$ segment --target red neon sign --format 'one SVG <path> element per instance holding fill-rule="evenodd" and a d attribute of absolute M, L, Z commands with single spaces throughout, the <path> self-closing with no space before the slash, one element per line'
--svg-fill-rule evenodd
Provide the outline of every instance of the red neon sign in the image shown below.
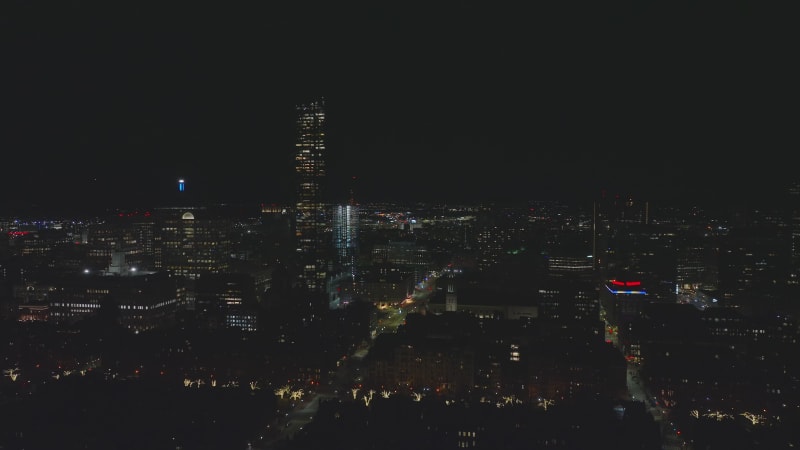
<path fill-rule="evenodd" d="M 625 281 L 611 280 L 611 284 L 617 286 L 640 286 L 642 282 L 638 281 Z"/>

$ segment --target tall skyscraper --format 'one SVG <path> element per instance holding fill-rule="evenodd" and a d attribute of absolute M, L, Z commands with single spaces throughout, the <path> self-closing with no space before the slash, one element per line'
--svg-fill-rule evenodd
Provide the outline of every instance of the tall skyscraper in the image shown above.
<path fill-rule="evenodd" d="M 323 200 L 323 183 L 326 175 L 325 166 L 325 120 L 324 99 L 319 99 L 310 103 L 297 105 L 295 167 L 297 179 L 296 226 L 297 250 L 300 264 L 299 279 L 311 291 L 322 292 L 326 285 L 326 236 L 325 231 L 326 217 Z"/>
<path fill-rule="evenodd" d="M 800 272 L 800 182 L 795 181 L 790 184 L 788 190 L 788 198 L 787 207 L 789 214 L 791 239 L 790 240 L 790 246 L 792 269 L 794 273 Z"/>
<path fill-rule="evenodd" d="M 337 205 L 334 209 L 332 225 L 333 225 L 333 245 L 335 252 L 335 263 L 337 270 L 348 275 L 355 282 L 357 278 L 356 269 L 357 269 L 356 260 L 358 252 L 359 208 L 357 204 L 351 202 L 346 205 Z"/>

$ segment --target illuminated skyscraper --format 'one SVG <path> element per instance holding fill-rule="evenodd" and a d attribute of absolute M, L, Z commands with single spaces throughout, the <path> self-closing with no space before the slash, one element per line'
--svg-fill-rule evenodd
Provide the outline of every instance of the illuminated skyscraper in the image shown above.
<path fill-rule="evenodd" d="M 206 208 L 194 208 L 190 210 L 178 207 L 163 207 L 156 210 L 157 215 L 154 248 L 154 265 L 156 269 L 169 271 L 175 275 L 184 277 L 192 281 L 196 280 L 204 273 L 224 273 L 228 270 L 231 247 L 231 221 L 227 218 L 213 216 Z"/>
<path fill-rule="evenodd" d="M 332 224 L 333 226 L 333 246 L 335 250 L 335 263 L 338 270 L 349 275 L 351 279 L 355 281 L 357 277 L 356 270 L 356 259 L 358 252 L 359 210 L 358 204 L 353 203 L 345 205 L 337 205 L 334 209 Z"/>
<path fill-rule="evenodd" d="M 325 175 L 325 122 L 324 99 L 320 99 L 310 103 L 297 106 L 296 133 L 297 131 L 295 166 L 297 181 L 296 226 L 297 249 L 300 265 L 299 278 L 309 290 L 320 292 L 324 289 L 326 277 L 326 241 L 325 226 L 326 220 L 322 192 Z"/>

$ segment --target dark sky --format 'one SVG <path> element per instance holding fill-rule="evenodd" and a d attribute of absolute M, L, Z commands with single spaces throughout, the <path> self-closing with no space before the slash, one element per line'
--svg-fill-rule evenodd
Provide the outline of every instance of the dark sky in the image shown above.
<path fill-rule="evenodd" d="M 177 177 L 185 177 L 192 192 L 214 202 L 290 201 L 295 105 L 323 95 L 328 108 L 329 197 L 345 197 L 351 177 L 357 176 L 356 194 L 361 200 L 446 201 L 545 199 L 592 199 L 601 189 L 655 201 L 681 199 L 691 195 L 715 199 L 734 193 L 763 194 L 793 178 L 797 140 L 797 30 L 788 13 L 757 2 L 646 1 L 604 2 L 165 2 L 7 1 L 0 9 L 2 41 L 2 210 L 28 205 L 151 206 L 174 194 Z"/>

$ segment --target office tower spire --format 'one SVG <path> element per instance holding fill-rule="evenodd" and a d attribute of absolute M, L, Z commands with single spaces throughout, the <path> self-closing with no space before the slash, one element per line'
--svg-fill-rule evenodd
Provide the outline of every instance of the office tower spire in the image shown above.
<path fill-rule="evenodd" d="M 297 106 L 295 167 L 297 178 L 296 228 L 297 248 L 300 265 L 299 278 L 309 290 L 320 292 L 324 289 L 326 276 L 325 215 L 322 192 L 325 175 L 325 120 L 324 99 L 320 99 Z"/>

